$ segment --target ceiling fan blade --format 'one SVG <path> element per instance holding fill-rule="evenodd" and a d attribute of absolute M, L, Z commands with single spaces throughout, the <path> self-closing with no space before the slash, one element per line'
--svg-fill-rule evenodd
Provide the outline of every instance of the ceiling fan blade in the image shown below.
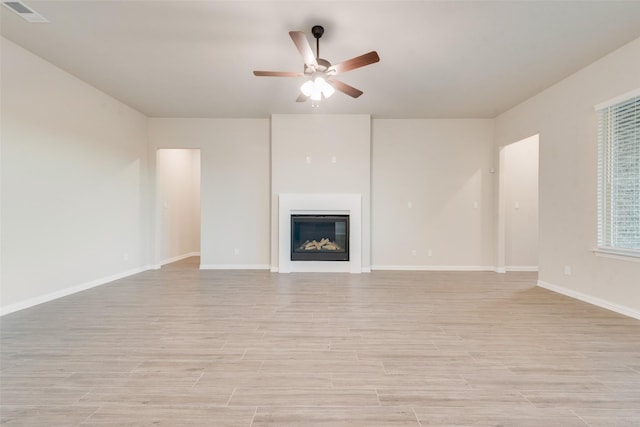
<path fill-rule="evenodd" d="M 303 73 L 295 72 L 289 72 L 269 71 L 253 71 L 254 76 L 260 76 L 281 77 L 303 77 L 304 75 Z"/>
<path fill-rule="evenodd" d="M 372 51 L 367 53 L 342 62 L 331 66 L 327 71 L 327 73 L 337 74 L 342 73 L 368 65 L 378 62 L 380 59 L 376 51 Z"/>
<path fill-rule="evenodd" d="M 305 102 L 307 101 L 309 97 L 301 93 L 298 97 L 297 96 L 296 102 Z"/>
<path fill-rule="evenodd" d="M 357 98 L 364 93 L 363 92 L 345 83 L 334 79 L 330 79 L 332 80 L 328 80 L 328 83 L 333 86 L 336 90 L 340 91 L 354 98 Z"/>
<path fill-rule="evenodd" d="M 290 31 L 289 34 L 290 36 L 303 58 L 305 65 L 314 67 L 314 70 L 318 65 L 315 56 L 309 43 L 303 31 Z"/>

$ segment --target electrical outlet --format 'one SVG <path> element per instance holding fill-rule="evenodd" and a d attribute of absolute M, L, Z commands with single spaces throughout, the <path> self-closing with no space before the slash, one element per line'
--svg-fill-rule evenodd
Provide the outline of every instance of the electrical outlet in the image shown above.
<path fill-rule="evenodd" d="M 411 249 L 411 254 L 412 256 L 416 256 L 417 254 L 417 252 L 414 248 L 412 251 Z"/>
<path fill-rule="evenodd" d="M 567 276 L 571 276 L 572 272 L 571 266 L 569 265 L 565 265 L 564 268 L 564 274 Z"/>
<path fill-rule="evenodd" d="M 431 249 L 429 249 L 427 253 L 428 258 L 429 257 L 432 257 L 433 255 L 433 253 Z"/>
<path fill-rule="evenodd" d="M 128 261 L 129 259 L 129 254 L 126 252 L 124 252 L 123 255 L 123 261 Z"/>
<path fill-rule="evenodd" d="M 411 209 L 413 208 L 413 204 L 410 200 L 407 204 L 407 206 L 410 210 Z"/>
<path fill-rule="evenodd" d="M 239 255 L 240 251 L 239 248 L 234 248 L 234 255 Z"/>

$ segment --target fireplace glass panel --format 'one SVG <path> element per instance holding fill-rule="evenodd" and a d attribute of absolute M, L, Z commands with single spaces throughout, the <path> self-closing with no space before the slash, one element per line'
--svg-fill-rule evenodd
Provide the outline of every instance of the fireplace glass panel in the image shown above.
<path fill-rule="evenodd" d="M 291 261 L 349 261 L 349 256 L 349 215 L 291 215 Z"/>

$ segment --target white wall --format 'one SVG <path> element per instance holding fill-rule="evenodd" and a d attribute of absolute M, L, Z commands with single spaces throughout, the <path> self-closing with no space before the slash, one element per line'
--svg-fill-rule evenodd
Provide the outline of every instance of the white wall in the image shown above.
<path fill-rule="evenodd" d="M 2 312 L 6 313 L 98 284 L 146 268 L 149 263 L 148 190 L 147 137 L 147 122 L 146 117 L 7 40 L 1 39 L 2 200 L 2 261 L 1 284 Z"/>
<path fill-rule="evenodd" d="M 153 148 L 199 148 L 201 157 L 201 268 L 269 268 L 269 217 L 270 208 L 269 199 L 270 176 L 269 119 L 194 119 L 150 118 L 149 123 L 150 142 Z"/>
<path fill-rule="evenodd" d="M 596 246 L 597 230 L 597 123 L 594 105 L 640 87 L 640 39 L 637 39 L 496 118 L 496 139 L 498 148 L 533 134 L 539 134 L 540 156 L 539 183 L 539 277 L 540 285 L 635 316 L 640 318 L 640 262 L 595 256 L 592 250 Z M 570 267 L 571 275 L 565 275 L 565 266 Z"/>
<path fill-rule="evenodd" d="M 360 194 L 362 198 L 362 269 L 366 271 L 370 268 L 370 207 L 371 177 L 370 173 L 371 133 L 371 121 L 369 115 L 273 115 L 271 126 L 271 173 L 271 198 L 272 202 L 271 217 L 271 235 L 276 236 L 271 243 L 271 269 L 278 269 L 278 194 L 283 193 L 351 193 Z"/>
<path fill-rule="evenodd" d="M 536 271 L 538 267 L 538 156 L 539 147 L 538 134 L 506 146 L 502 149 L 499 172 L 502 183 L 500 190 L 500 197 L 504 199 L 500 208 L 504 223 L 505 266 L 507 271 Z"/>
<path fill-rule="evenodd" d="M 363 242 L 363 269 L 371 265 L 371 247 L 378 267 L 484 269 L 493 269 L 493 203 L 492 174 L 493 120 L 374 120 L 372 125 L 369 116 L 274 115 L 272 119 L 272 148 L 269 152 L 269 123 L 265 120 L 241 119 L 150 119 L 150 139 L 154 147 L 196 147 L 202 150 L 202 265 L 214 268 L 252 267 L 277 266 L 277 235 L 277 194 L 282 193 L 358 193 L 363 195 L 363 236 L 371 229 L 375 245 L 366 236 Z M 372 178 L 373 182 L 373 227 L 370 216 Z M 271 183 L 271 200 L 262 192 Z M 409 211 L 406 205 L 411 200 L 414 207 Z M 433 255 L 428 257 L 426 242 Z M 270 257 L 269 242 L 275 255 Z M 416 249 L 416 256 L 411 256 L 411 249 Z"/>
<path fill-rule="evenodd" d="M 372 148 L 372 226 L 373 269 L 492 269 L 494 265 L 493 248 L 493 179 L 492 168 L 493 120 L 453 119 L 395 119 L 391 120 L 375 119 L 373 123 Z"/>
<path fill-rule="evenodd" d="M 160 254 L 161 263 L 164 264 L 190 256 L 199 255 L 200 251 L 200 151 L 196 149 L 159 149 L 157 153 L 157 184 L 158 189 L 157 208 L 159 214 Z"/>

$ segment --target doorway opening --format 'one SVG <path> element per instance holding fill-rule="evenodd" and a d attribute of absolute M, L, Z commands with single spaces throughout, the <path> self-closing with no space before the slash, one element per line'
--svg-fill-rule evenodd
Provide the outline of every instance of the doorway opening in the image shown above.
<path fill-rule="evenodd" d="M 201 195 L 201 158 L 199 149 L 158 149 L 156 157 L 157 199 L 157 256 L 160 266 L 176 262 L 200 265 L 199 261 L 201 242 L 201 217 L 200 213 Z"/>
<path fill-rule="evenodd" d="M 500 150 L 499 205 L 499 237 L 498 241 L 499 249 L 498 271 L 538 271 L 538 235 L 539 219 L 538 215 L 539 183 L 539 134 L 530 137 L 506 146 Z"/>

